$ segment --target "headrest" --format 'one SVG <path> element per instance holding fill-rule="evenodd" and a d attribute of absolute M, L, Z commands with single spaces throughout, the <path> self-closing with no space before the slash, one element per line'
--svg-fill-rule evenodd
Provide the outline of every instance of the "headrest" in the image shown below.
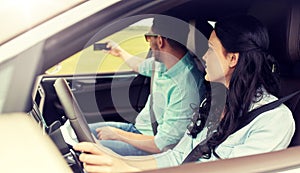
<path fill-rule="evenodd" d="M 299 61 L 300 59 L 300 1 L 297 1 L 295 0 L 294 3 L 291 3 L 290 10 L 288 11 L 289 13 L 287 24 L 287 34 L 288 50 L 291 61 Z"/>
<path fill-rule="evenodd" d="M 275 1 L 258 1 L 249 9 L 249 14 L 255 16 L 264 23 L 267 27 L 269 32 L 270 38 L 270 50 L 272 54 L 279 62 L 292 63 L 300 60 L 300 5 L 299 1 L 293 0 L 277 0 Z M 266 12 L 266 7 L 268 8 Z"/>

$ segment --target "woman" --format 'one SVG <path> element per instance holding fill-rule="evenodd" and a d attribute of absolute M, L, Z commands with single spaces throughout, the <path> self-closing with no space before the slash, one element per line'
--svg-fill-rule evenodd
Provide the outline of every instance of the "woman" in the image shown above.
<path fill-rule="evenodd" d="M 281 105 L 275 109 L 262 113 L 247 125 L 235 132 L 240 120 L 245 118 L 249 111 L 278 99 L 274 96 L 279 92 L 279 81 L 276 63 L 274 59 L 267 52 L 269 40 L 266 28 L 254 17 L 244 16 L 234 16 L 226 18 L 216 23 L 215 28 L 209 39 L 209 49 L 203 58 L 206 65 L 206 74 L 205 79 L 208 81 L 222 83 L 227 89 L 225 103 L 220 112 L 222 112 L 217 119 L 208 118 L 205 127 L 196 135 L 190 135 L 187 133 L 173 150 L 169 150 L 163 153 L 144 157 L 127 158 L 111 154 L 101 147 L 96 144 L 88 143 L 80 143 L 74 147 L 75 150 L 87 152 L 92 154 L 81 154 L 80 159 L 84 164 L 85 169 L 89 172 L 122 172 L 135 171 L 173 166 L 181 164 L 190 152 L 200 143 L 204 143 L 207 147 L 203 156 L 196 160 L 202 162 L 215 160 L 221 158 L 230 158 L 268 152 L 286 148 L 289 144 L 295 130 L 295 125 L 291 112 L 285 105 Z"/>

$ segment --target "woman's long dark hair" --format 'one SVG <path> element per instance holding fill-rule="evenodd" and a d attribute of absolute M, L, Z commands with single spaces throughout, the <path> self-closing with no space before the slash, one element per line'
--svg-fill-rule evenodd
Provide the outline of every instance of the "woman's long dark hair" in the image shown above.
<path fill-rule="evenodd" d="M 261 87 L 265 87 L 266 91 L 276 96 L 279 91 L 279 77 L 277 64 L 273 57 L 268 53 L 269 39 L 267 30 L 260 21 L 251 16 L 245 15 L 237 16 L 225 18 L 215 24 L 215 32 L 225 50 L 231 53 L 239 53 L 239 59 L 231 78 L 226 98 L 225 108 L 224 109 L 225 113 L 216 130 L 207 142 L 208 147 L 215 153 L 216 147 L 224 141 L 237 128 L 239 119 L 246 115 L 252 103 L 261 99 L 263 91 Z"/>

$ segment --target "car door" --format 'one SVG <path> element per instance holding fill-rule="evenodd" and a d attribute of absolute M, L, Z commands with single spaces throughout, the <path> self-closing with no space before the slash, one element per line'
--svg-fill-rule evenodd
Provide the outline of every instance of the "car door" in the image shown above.
<path fill-rule="evenodd" d="M 95 76 L 90 75 L 72 76 L 59 76 L 66 79 L 72 90 L 80 107 L 88 122 L 91 123 L 101 121 L 122 121 L 133 122 L 136 116 L 144 106 L 149 93 L 149 78 L 133 73 L 123 73 L 115 74 L 111 73 L 105 74 L 99 74 Z M 45 117 L 47 117 L 49 124 L 56 119 L 64 118 L 64 113 L 58 100 L 55 92 L 53 88 L 53 85 L 58 76 L 52 77 L 54 76 L 43 76 L 41 82 L 41 86 L 44 90 L 46 96 L 43 113 Z"/>

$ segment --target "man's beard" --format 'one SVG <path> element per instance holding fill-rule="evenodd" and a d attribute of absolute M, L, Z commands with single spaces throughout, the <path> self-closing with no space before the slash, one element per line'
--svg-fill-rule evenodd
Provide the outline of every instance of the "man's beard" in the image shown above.
<path fill-rule="evenodd" d="M 153 46 L 152 50 L 153 56 L 154 57 L 156 61 L 161 62 L 162 62 L 161 58 L 161 54 L 158 48 L 158 45 L 155 43 L 153 43 L 152 48 Z"/>
<path fill-rule="evenodd" d="M 153 51 L 154 58 L 156 61 L 161 62 L 162 62 L 161 58 L 161 54 L 160 51 L 156 50 Z"/>

